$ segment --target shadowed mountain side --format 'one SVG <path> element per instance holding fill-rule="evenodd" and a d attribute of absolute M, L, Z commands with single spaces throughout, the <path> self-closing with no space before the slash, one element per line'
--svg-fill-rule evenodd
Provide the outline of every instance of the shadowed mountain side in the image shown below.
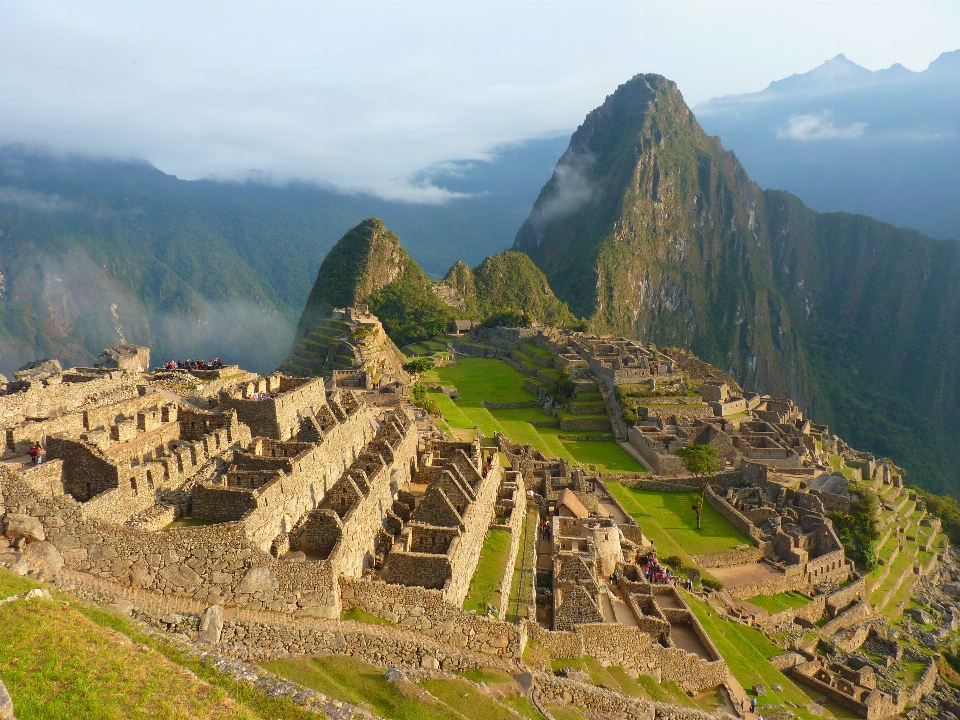
<path fill-rule="evenodd" d="M 592 322 L 590 328 L 693 349 L 708 361 L 735 375 L 745 387 L 797 398 L 806 409 L 855 444 L 881 455 L 895 454 L 925 487 L 958 491 L 960 463 L 947 446 L 960 432 L 960 380 L 950 371 L 960 353 L 960 249 L 954 241 L 938 241 L 861 216 L 816 213 L 785 192 L 765 192 L 751 181 L 735 156 L 704 133 L 673 83 L 657 75 L 642 75 L 619 87 L 577 130 L 517 236 L 514 248 L 530 255 L 561 299 Z"/>
<path fill-rule="evenodd" d="M 254 370 L 269 372 L 283 358 L 323 257 L 341 235 L 365 217 L 381 216 L 402 233 L 412 254 L 423 259 L 426 271 L 439 278 L 459 257 L 473 264 L 509 245 L 563 146 L 555 137 L 500 148 L 490 160 L 454 162 L 424 170 L 414 179 L 465 194 L 442 205 L 419 205 L 342 192 L 330 187 L 180 180 L 145 163 L 55 156 L 17 146 L 0 147 L 0 373 L 9 374 L 28 361 L 47 356 L 60 358 L 69 365 L 88 364 L 103 349 L 124 341 L 150 345 L 155 359 L 220 356 Z"/>

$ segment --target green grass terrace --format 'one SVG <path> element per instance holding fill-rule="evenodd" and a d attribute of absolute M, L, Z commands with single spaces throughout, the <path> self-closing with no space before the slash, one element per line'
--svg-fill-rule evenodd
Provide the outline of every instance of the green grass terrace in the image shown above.
<path fill-rule="evenodd" d="M 601 472 L 644 472 L 644 468 L 614 441 L 570 440 L 558 437 L 565 434 L 589 436 L 593 433 L 563 433 L 556 418 L 537 407 L 510 409 L 488 409 L 482 402 L 502 403 L 533 402 L 538 397 L 523 385 L 527 376 L 500 360 L 460 356 L 454 365 L 436 368 L 424 374 L 424 381 L 457 387 L 458 397 L 453 400 L 436 391 L 430 394 L 452 434 L 478 427 L 486 437 L 492 437 L 499 431 L 514 442 L 531 445 L 549 457 L 564 457 L 570 462 L 594 467 Z"/>
<path fill-rule="evenodd" d="M 708 504 L 704 504 L 702 511 L 702 529 L 697 531 L 696 514 L 692 507 L 698 496 L 695 492 L 661 492 L 627 487 L 618 482 L 608 482 L 607 486 L 610 492 L 641 527 L 645 535 L 653 541 L 661 557 L 676 555 L 685 559 L 692 555 L 704 555 L 732 551 L 739 545 L 751 544 L 750 540 Z"/>

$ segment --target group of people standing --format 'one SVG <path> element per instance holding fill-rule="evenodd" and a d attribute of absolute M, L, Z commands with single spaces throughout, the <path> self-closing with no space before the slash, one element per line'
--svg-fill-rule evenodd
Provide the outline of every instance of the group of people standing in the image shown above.
<path fill-rule="evenodd" d="M 208 363 L 202 359 L 172 360 L 165 362 L 164 368 L 168 370 L 178 369 L 195 370 L 213 370 L 222 369 L 224 366 L 220 358 L 218 357 Z"/>

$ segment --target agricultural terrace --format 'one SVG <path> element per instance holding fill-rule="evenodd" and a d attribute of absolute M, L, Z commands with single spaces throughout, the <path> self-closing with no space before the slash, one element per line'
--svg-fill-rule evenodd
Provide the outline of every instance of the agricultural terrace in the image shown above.
<path fill-rule="evenodd" d="M 561 438 L 562 433 L 557 418 L 537 407 L 513 409 L 487 409 L 482 402 L 511 403 L 537 400 L 536 395 L 524 387 L 525 375 L 500 360 L 469 357 L 458 357 L 456 364 L 437 368 L 424 374 L 424 380 L 455 387 L 459 396 L 454 401 L 438 391 L 430 393 L 430 397 L 436 404 L 449 428 L 471 430 L 477 425 L 486 437 L 492 437 L 499 431 L 515 442 L 531 445 L 550 457 L 563 457 L 572 462 L 594 467 L 600 472 L 644 472 L 642 466 L 613 440 L 570 440 Z M 582 436 L 599 435 L 595 432 L 577 432 Z"/>

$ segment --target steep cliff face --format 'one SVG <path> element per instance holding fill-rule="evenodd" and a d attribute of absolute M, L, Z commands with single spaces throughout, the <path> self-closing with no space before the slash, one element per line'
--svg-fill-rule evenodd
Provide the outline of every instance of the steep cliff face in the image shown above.
<path fill-rule="evenodd" d="M 511 310 L 527 312 L 533 320 L 539 323 L 558 326 L 571 326 L 577 322 L 567 305 L 557 298 L 542 272 L 526 254 L 507 251 L 489 257 L 472 270 L 463 262 L 455 263 L 441 283 L 457 290 L 471 315 L 479 319 L 498 313 Z"/>
<path fill-rule="evenodd" d="M 315 327 L 328 318 L 334 307 L 348 307 L 364 301 L 374 292 L 394 281 L 402 274 L 405 262 L 408 258 L 407 253 L 401 248 L 399 238 L 387 229 L 382 221 L 376 218 L 368 218 L 347 232 L 333 247 L 323 261 L 300 319 L 294 339 L 295 343 L 313 331 Z"/>
<path fill-rule="evenodd" d="M 555 291 L 576 312 L 590 318 L 592 329 L 651 339 L 661 343 L 689 347 L 750 385 L 809 401 L 810 393 L 802 348 L 790 331 L 790 314 L 772 279 L 772 264 L 762 190 L 746 176 L 735 157 L 703 133 L 674 84 L 658 75 L 638 76 L 621 87 L 579 127 L 517 237 L 515 248 L 529 254 L 544 272 Z"/>
<path fill-rule="evenodd" d="M 856 445 L 882 455 L 894 455 L 928 488 L 955 488 L 960 464 L 949 449 L 949 438 L 960 433 L 960 383 L 950 369 L 960 353 L 960 245 L 952 241 L 938 241 L 861 216 L 815 213 L 786 192 L 764 191 L 749 179 L 735 156 L 703 132 L 673 83 L 657 75 L 644 75 L 623 84 L 579 127 L 516 239 L 514 248 L 531 255 L 561 299 L 590 320 L 592 328 L 690 348 L 713 364 L 735 375 L 746 388 L 794 397 Z"/>

